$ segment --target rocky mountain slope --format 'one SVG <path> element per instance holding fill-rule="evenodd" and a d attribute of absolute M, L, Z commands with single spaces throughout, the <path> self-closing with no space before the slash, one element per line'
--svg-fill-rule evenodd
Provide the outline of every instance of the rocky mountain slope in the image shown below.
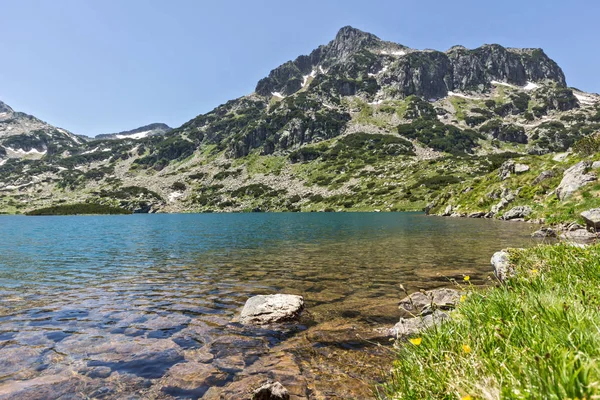
<path fill-rule="evenodd" d="M 0 101 L 0 166 L 7 162 L 7 159 L 39 159 L 49 155 L 53 155 L 75 149 L 82 145 L 82 140 L 75 135 L 63 129 L 52 126 L 30 115 L 20 112 L 16 112 L 8 105 Z"/>
<path fill-rule="evenodd" d="M 123 138 L 68 144 L 68 138 L 77 138 L 65 131 L 62 147 L 53 150 L 53 139 L 35 149 L 52 149 L 37 157 L 14 157 L 0 132 L 0 211 L 12 213 L 65 203 L 90 202 L 122 207 L 139 212 L 420 210 L 426 208 L 441 214 L 503 217 L 512 207 L 528 204 L 533 211 L 515 218 L 543 218 L 549 203 L 561 202 L 554 192 L 565 169 L 582 160 L 591 166 L 597 155 L 593 150 L 600 130 L 600 96 L 568 87 L 562 69 L 540 49 L 513 49 L 490 44 L 471 50 L 456 45 L 448 51 L 420 50 L 389 42 L 351 27 L 343 27 L 333 41 L 276 68 L 258 82 L 254 93 L 228 102 L 164 134 L 134 139 L 135 133 Z M 536 180 L 541 173 L 552 174 L 552 178 Z M 36 127 L 20 133 L 34 136 Z M 597 195 L 591 191 L 589 203 L 594 203 Z M 584 195 L 578 188 L 571 199 Z"/>

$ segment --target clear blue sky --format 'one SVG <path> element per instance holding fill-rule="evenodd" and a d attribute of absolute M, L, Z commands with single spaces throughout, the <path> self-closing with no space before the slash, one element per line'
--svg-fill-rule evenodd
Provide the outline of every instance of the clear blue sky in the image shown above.
<path fill-rule="evenodd" d="M 489 2 L 480 0 L 427 1 L 407 0 L 371 1 L 337 0 L 271 1 L 143 0 L 0 0 L 0 99 L 18 110 L 32 114 L 48 122 L 80 134 L 93 135 L 130 129 L 152 122 L 164 122 L 174 127 L 228 100 L 252 92 L 257 81 L 278 65 L 331 40 L 341 26 L 349 25 L 373 33 L 382 38 L 412 47 L 445 50 L 458 43 L 471 48 L 486 43 L 497 43 L 513 47 L 542 47 L 564 69 L 569 85 L 588 91 L 600 92 L 600 0 L 509 0 Z"/>

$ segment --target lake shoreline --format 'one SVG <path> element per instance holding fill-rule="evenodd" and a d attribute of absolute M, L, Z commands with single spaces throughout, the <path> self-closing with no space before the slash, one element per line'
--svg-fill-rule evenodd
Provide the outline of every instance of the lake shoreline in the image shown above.
<path fill-rule="evenodd" d="M 500 276 L 502 285 L 489 288 L 469 288 L 448 319 L 432 329 L 411 335 L 408 341 L 396 345 L 397 353 L 388 381 L 378 388 L 379 399 L 438 397 L 450 396 L 465 399 L 482 398 L 491 393 L 496 397 L 510 397 L 525 393 L 535 393 L 544 398 L 592 398 L 598 394 L 597 383 L 600 379 L 595 366 L 600 338 L 594 328 L 598 322 L 597 308 L 593 299 L 597 291 L 599 244 L 582 247 L 562 243 L 522 249 L 510 249 L 502 261 L 507 269 Z"/>

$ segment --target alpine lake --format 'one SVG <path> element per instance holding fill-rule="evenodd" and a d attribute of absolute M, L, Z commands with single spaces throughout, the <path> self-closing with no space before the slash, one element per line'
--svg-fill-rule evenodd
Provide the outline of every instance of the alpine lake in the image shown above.
<path fill-rule="evenodd" d="M 470 285 L 493 284 L 490 256 L 501 248 L 533 246 L 532 224 L 476 219 L 432 217 L 417 213 L 253 213 L 249 214 L 167 214 L 114 216 L 0 217 L 0 399 L 170 399 L 175 398 L 242 399 L 267 380 L 280 381 L 295 399 L 372 399 L 374 388 L 390 369 L 394 357 L 391 339 L 385 332 L 399 320 L 398 303 L 405 295 L 400 285 L 409 291 L 464 285 L 463 276 L 470 275 Z M 255 294 L 293 293 L 304 297 L 306 308 L 299 322 L 262 327 L 242 325 L 234 321 L 247 299 Z"/>

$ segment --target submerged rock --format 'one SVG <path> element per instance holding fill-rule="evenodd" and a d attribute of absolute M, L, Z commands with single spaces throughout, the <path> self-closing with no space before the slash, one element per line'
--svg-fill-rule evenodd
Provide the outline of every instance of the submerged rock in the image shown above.
<path fill-rule="evenodd" d="M 424 292 L 416 292 L 401 300 L 399 304 L 399 308 L 413 315 L 424 315 L 432 313 L 437 309 L 447 310 L 452 309 L 460 299 L 461 293 L 457 290 L 446 288 L 442 288 Z"/>
<path fill-rule="evenodd" d="M 470 214 L 467 216 L 470 218 L 482 218 L 487 214 L 484 212 L 474 212 Z"/>
<path fill-rule="evenodd" d="M 579 215 L 585 220 L 587 227 L 593 229 L 597 231 L 600 229 L 600 208 L 595 208 L 583 212 Z"/>
<path fill-rule="evenodd" d="M 564 172 L 562 181 L 556 189 L 556 193 L 559 200 L 564 200 L 568 198 L 579 189 L 591 182 L 596 180 L 596 175 L 591 173 L 587 173 L 591 166 L 591 162 L 587 161 L 582 161 L 569 168 Z"/>
<path fill-rule="evenodd" d="M 535 238 L 553 238 L 557 237 L 557 232 L 553 229 L 548 227 L 544 227 L 539 230 L 534 232 L 531 236 Z"/>
<path fill-rule="evenodd" d="M 422 317 L 406 318 L 401 318 L 399 322 L 391 329 L 391 335 L 397 338 L 409 336 L 419 333 L 436 325 L 440 324 L 445 320 L 449 318 L 449 315 L 445 312 L 437 310 L 432 313 Z"/>
<path fill-rule="evenodd" d="M 491 259 L 491 263 L 494 269 L 494 273 L 501 282 L 503 282 L 514 275 L 514 269 L 511 267 L 509 259 L 509 253 L 505 250 L 504 250 L 494 253 Z"/>
<path fill-rule="evenodd" d="M 249 298 L 246 302 L 239 319 L 242 324 L 265 324 L 281 322 L 297 319 L 304 308 L 304 300 L 302 296 L 283 294 L 275 294 L 273 295 L 260 295 Z"/>
<path fill-rule="evenodd" d="M 277 382 L 272 383 L 268 382 L 254 391 L 252 396 L 252 400 L 287 400 L 291 398 L 288 391 L 281 383 Z"/>

